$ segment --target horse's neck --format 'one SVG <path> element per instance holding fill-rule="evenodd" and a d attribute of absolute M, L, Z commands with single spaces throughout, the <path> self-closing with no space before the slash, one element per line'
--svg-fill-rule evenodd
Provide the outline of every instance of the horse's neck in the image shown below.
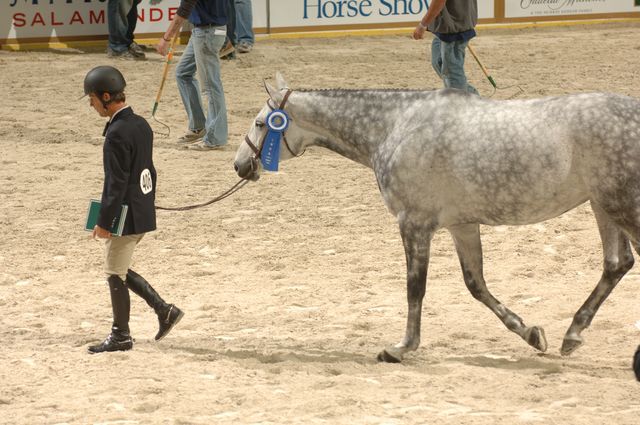
<path fill-rule="evenodd" d="M 396 118 L 392 110 L 393 102 L 385 101 L 385 96 L 378 92 L 370 91 L 328 90 L 324 91 L 294 92 L 291 102 L 298 126 L 305 130 L 311 136 L 307 144 L 325 147 L 337 153 L 366 166 L 372 167 L 372 158 L 378 147 L 385 139 L 391 129 Z"/>

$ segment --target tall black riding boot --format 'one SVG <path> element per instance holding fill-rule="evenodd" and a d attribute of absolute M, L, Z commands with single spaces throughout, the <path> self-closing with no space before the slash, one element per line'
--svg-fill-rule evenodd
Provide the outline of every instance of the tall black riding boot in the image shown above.
<path fill-rule="evenodd" d="M 156 341 L 160 340 L 165 337 L 176 324 L 180 321 L 184 314 L 179 308 L 172 304 L 167 304 L 146 280 L 141 276 L 129 269 L 127 275 L 126 281 L 129 289 L 146 301 L 149 306 L 153 308 L 158 317 L 159 323 L 159 330 L 155 338 Z"/>
<path fill-rule="evenodd" d="M 130 299 L 128 290 L 123 280 L 118 275 L 111 275 L 108 279 L 111 297 L 111 301 L 113 313 L 113 323 L 111 333 L 101 344 L 88 347 L 89 353 L 94 353 L 131 350 L 133 343 L 130 336 L 128 323 L 130 314 Z"/>

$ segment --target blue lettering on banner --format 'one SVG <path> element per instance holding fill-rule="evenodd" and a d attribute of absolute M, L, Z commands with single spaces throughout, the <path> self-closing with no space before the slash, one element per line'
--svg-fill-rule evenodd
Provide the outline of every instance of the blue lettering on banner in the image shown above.
<path fill-rule="evenodd" d="M 373 0 L 304 0 L 304 4 L 303 19 L 327 19 L 344 18 L 367 17 L 371 16 L 374 12 L 374 4 Z M 377 13 L 381 16 L 420 15 L 426 13 L 429 4 L 428 0 L 377 0 L 378 6 Z"/>
<path fill-rule="evenodd" d="M 381 4 L 379 10 L 380 16 L 416 15 L 426 13 L 429 6 L 428 4 L 428 0 L 379 0 Z"/>
<path fill-rule="evenodd" d="M 303 18 L 308 19 L 310 15 L 309 13 L 311 9 L 315 9 L 315 12 L 312 10 L 312 16 L 318 19 L 327 18 L 342 18 L 346 17 L 351 18 L 359 16 L 367 17 L 371 15 L 372 0 L 304 0 L 304 13 Z"/>

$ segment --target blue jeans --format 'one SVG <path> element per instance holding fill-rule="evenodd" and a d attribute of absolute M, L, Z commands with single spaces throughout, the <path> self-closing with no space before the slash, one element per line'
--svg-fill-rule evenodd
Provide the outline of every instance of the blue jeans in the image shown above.
<path fill-rule="evenodd" d="M 238 43 L 246 43 L 253 45 L 255 40 L 252 27 L 253 23 L 252 14 L 252 7 L 251 0 L 235 0 L 236 18 L 236 38 Z"/>
<path fill-rule="evenodd" d="M 127 50 L 134 40 L 134 32 L 136 27 L 138 14 L 138 5 L 142 0 L 108 0 L 107 8 L 108 26 L 109 35 L 108 40 L 108 47 L 115 52 L 121 53 Z"/>
<path fill-rule="evenodd" d="M 227 4 L 227 32 L 226 37 L 228 41 L 229 39 L 234 47 L 237 43 L 236 30 L 236 17 L 235 0 L 226 0 Z"/>
<path fill-rule="evenodd" d="M 461 41 L 445 42 L 434 36 L 431 48 L 431 59 L 433 68 L 443 81 L 445 88 L 456 88 L 478 95 L 478 91 L 468 83 L 464 70 L 465 53 L 468 41 Z"/>
<path fill-rule="evenodd" d="M 188 44 L 176 68 L 176 77 L 178 89 L 187 113 L 189 121 L 189 129 L 194 131 L 206 128 L 206 133 L 202 141 L 209 145 L 226 145 L 228 135 L 227 112 L 221 77 L 219 51 L 225 40 L 226 29 L 222 27 L 210 27 L 206 28 L 193 28 Z M 208 98 L 208 111 L 205 119 L 200 91 Z"/>

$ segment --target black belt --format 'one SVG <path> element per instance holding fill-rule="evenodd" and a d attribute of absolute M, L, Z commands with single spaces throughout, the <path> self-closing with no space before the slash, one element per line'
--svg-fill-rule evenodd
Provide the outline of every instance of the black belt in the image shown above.
<path fill-rule="evenodd" d="M 211 24 L 197 24 L 199 25 L 194 25 L 194 27 L 199 28 L 205 28 L 218 27 L 221 25 Z"/>

